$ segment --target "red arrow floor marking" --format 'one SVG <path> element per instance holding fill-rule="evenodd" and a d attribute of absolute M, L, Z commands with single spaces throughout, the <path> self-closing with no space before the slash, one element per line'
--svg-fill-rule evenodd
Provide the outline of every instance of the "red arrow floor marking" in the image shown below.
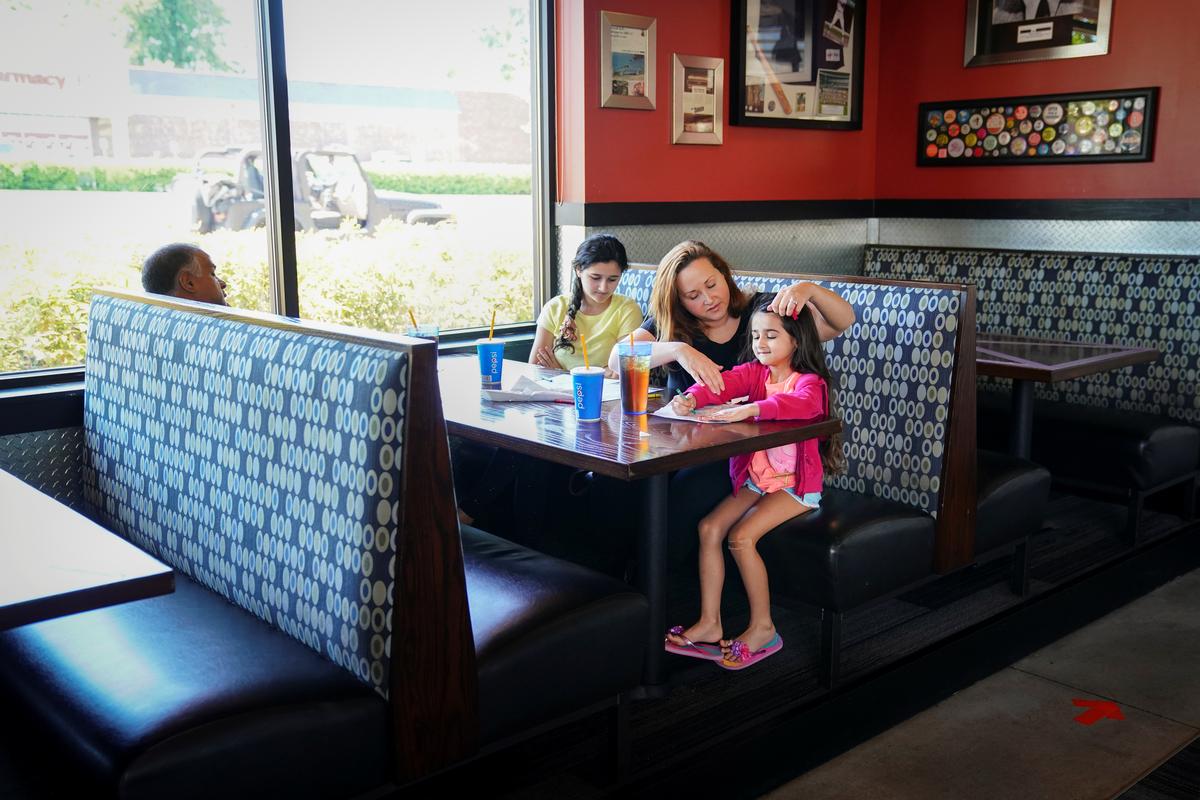
<path fill-rule="evenodd" d="M 1077 698 L 1072 700 L 1073 706 L 1089 708 L 1086 712 L 1074 718 L 1077 723 L 1090 726 L 1101 719 L 1108 718 L 1121 721 L 1125 718 L 1119 706 L 1114 702 L 1103 700 L 1094 700 Z"/>

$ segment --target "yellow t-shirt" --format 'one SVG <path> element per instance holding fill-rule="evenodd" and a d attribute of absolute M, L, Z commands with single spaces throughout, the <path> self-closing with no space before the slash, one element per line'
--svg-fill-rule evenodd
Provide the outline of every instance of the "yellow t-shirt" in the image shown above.
<path fill-rule="evenodd" d="M 582 332 L 587 341 L 589 362 L 593 365 L 603 366 L 607 363 L 611 350 L 619 338 L 626 336 L 641 325 L 643 317 L 640 307 L 631 298 L 614 293 L 607 309 L 599 315 L 587 315 L 580 311 L 575 318 L 576 331 Z M 540 313 L 537 324 L 557 337 L 570 303 L 570 295 L 559 295 L 547 302 Z M 574 352 L 567 348 L 556 349 L 553 353 L 565 370 L 584 365 L 582 348 L 577 339 L 574 343 Z"/>

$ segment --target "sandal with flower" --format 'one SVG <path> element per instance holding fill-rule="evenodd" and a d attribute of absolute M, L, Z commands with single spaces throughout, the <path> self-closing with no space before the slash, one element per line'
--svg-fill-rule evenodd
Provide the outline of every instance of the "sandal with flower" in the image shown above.
<path fill-rule="evenodd" d="M 742 640 L 735 640 L 730 647 L 729 655 L 720 658 L 718 665 L 727 670 L 740 670 L 753 665 L 770 656 L 782 649 L 783 643 L 782 639 L 777 633 L 768 643 L 761 648 L 752 652 Z"/>
<path fill-rule="evenodd" d="M 694 642 L 685 636 L 683 626 L 677 625 L 669 629 L 668 636 L 674 636 L 683 640 L 684 644 L 677 644 L 665 637 L 664 650 L 669 653 L 708 660 L 719 661 L 724 657 L 719 645 L 715 643 L 699 642 Z"/>

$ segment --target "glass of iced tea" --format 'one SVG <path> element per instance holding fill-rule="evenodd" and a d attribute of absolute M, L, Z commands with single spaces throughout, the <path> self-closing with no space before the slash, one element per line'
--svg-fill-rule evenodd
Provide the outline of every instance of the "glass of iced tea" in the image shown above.
<path fill-rule="evenodd" d="M 618 343 L 618 354 L 622 407 L 625 414 L 646 414 L 647 404 L 652 342 L 625 342 Z"/>

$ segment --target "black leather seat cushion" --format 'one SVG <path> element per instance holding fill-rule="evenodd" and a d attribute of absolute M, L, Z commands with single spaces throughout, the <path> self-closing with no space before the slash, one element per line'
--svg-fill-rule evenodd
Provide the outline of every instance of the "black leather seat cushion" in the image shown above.
<path fill-rule="evenodd" d="M 1034 407 L 1032 459 L 1048 467 L 1055 476 L 1126 488 L 1150 489 L 1196 470 L 1200 457 L 1200 429 L 1158 415 L 1061 403 L 1037 401 Z M 1008 395 L 994 392 L 979 392 L 979 432 L 981 447 L 1005 451 L 1011 402 Z"/>
<path fill-rule="evenodd" d="M 914 508 L 888 500 L 847 491 L 826 488 L 820 507 L 780 526 L 759 541 L 758 549 L 768 567 L 772 596 L 839 611 L 848 610 L 924 578 L 933 572 L 934 519 Z"/>
<path fill-rule="evenodd" d="M 999 452 L 979 449 L 977 453 L 977 516 L 975 538 L 975 553 L 982 554 L 1024 538 L 1038 532 L 1044 519 L 1052 479 L 1049 470 L 1031 462 Z"/>
<path fill-rule="evenodd" d="M 603 701 L 640 684 L 648 617 L 647 599 L 623 583 L 580 566 L 538 553 L 472 527 L 461 527 L 469 602 L 479 676 L 481 740 L 486 744 L 555 717 Z"/>
<path fill-rule="evenodd" d="M 30 625 L 0 633 L 0 690 L 47 728 L 60 749 L 59 761 L 81 771 L 102 793 L 126 798 L 197 797 L 348 797 L 389 781 L 387 706 L 383 699 L 340 667 L 196 583 L 178 574 L 174 594 Z"/>

